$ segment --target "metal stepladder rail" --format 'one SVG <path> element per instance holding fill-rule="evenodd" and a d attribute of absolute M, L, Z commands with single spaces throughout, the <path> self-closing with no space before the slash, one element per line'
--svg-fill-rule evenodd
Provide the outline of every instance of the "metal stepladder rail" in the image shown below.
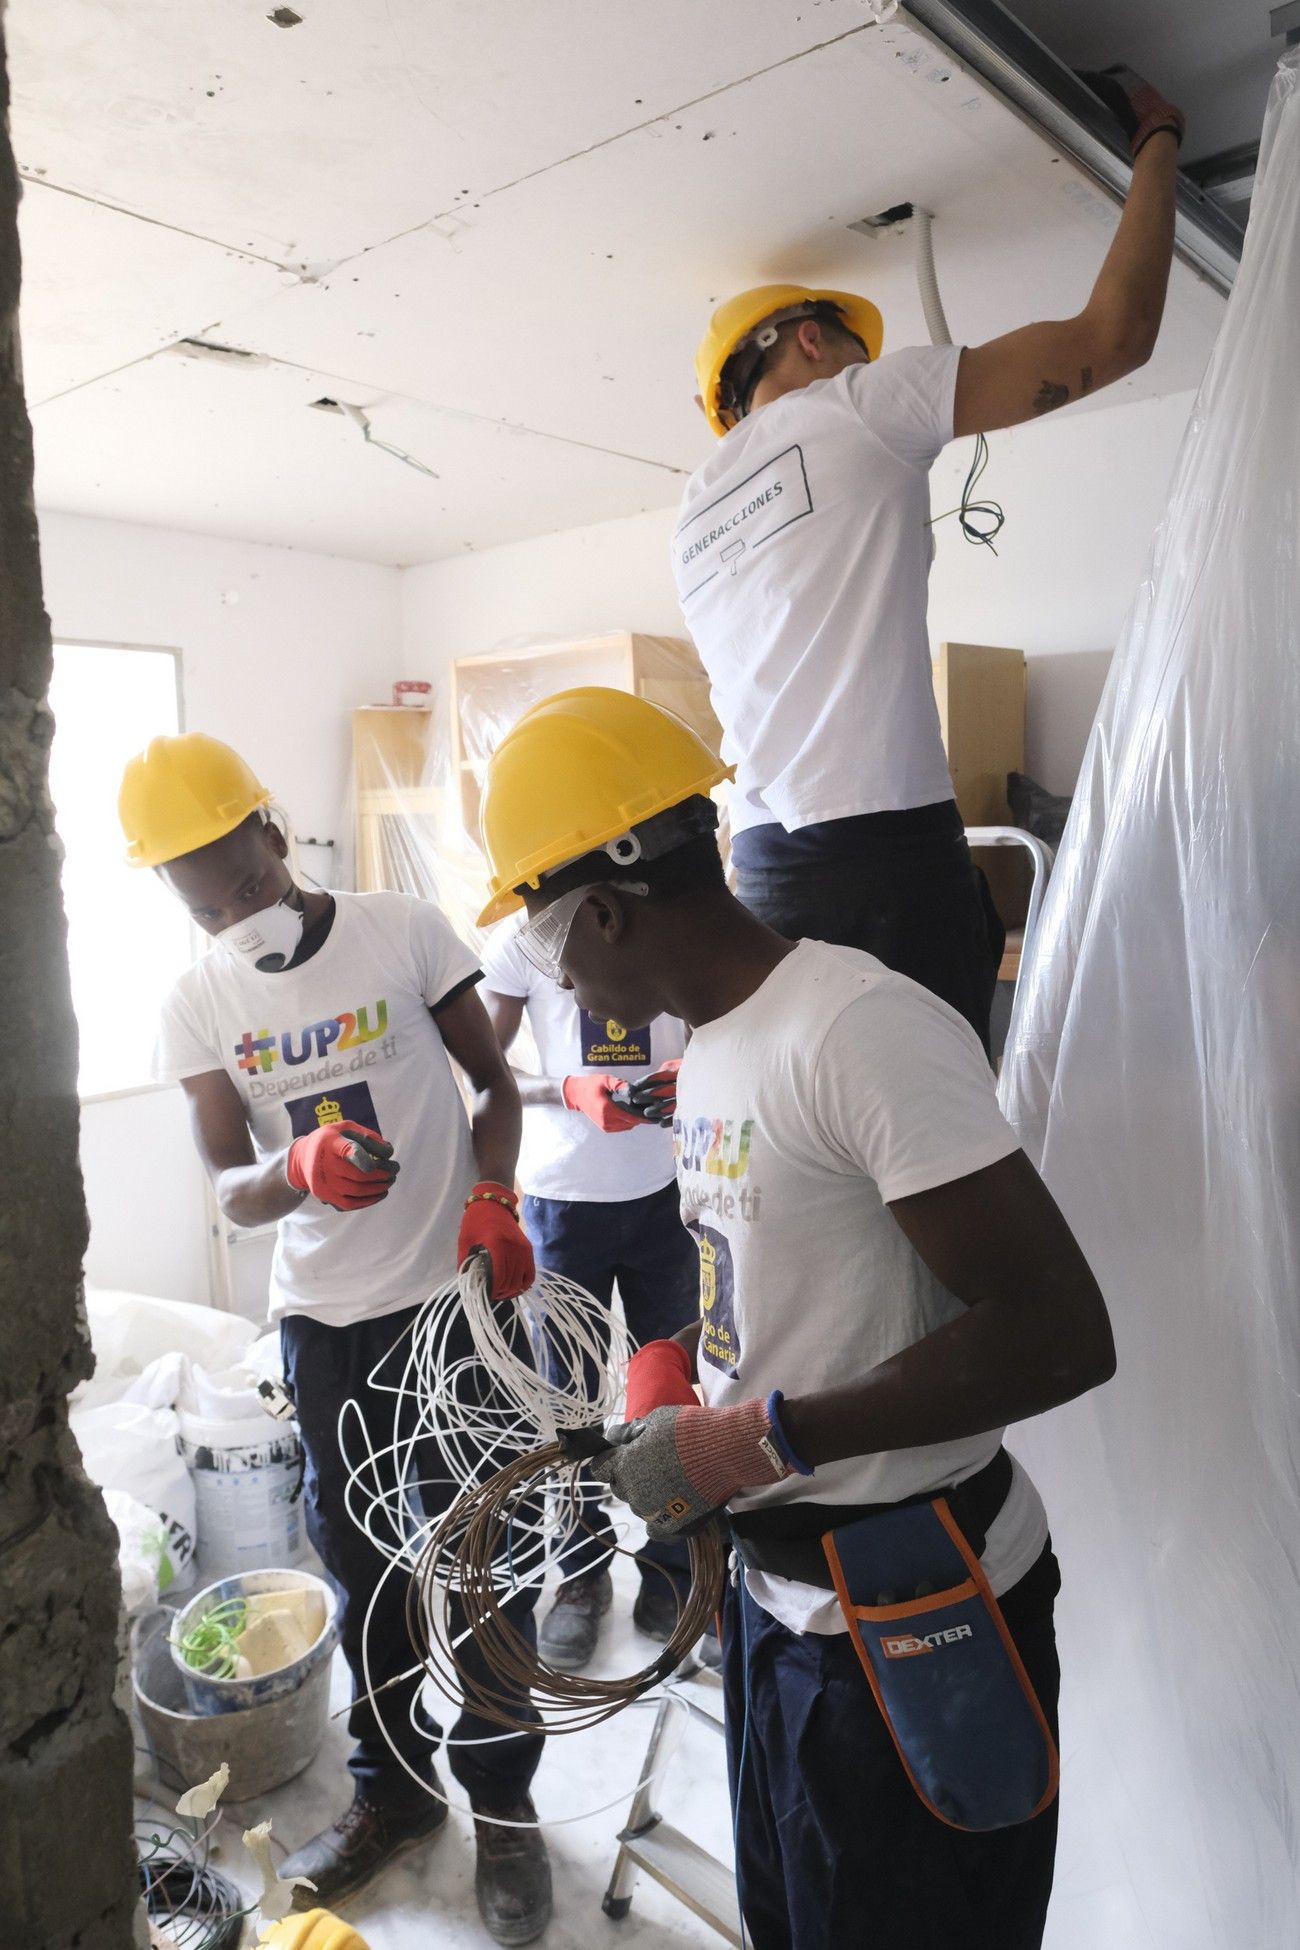
<path fill-rule="evenodd" d="M 721 1677 L 701 1667 L 688 1675 L 679 1674 L 669 1681 L 656 1712 L 638 1786 L 619 1840 L 619 1850 L 602 1905 L 605 1915 L 618 1922 L 628 1915 L 638 1870 L 643 1870 L 737 1950 L 742 1946 L 734 1871 L 656 1811 L 665 1778 L 689 1719 L 695 1718 L 721 1736 L 724 1732 Z M 714 1711 L 689 1690 L 698 1686 L 717 1703 Z"/>
<path fill-rule="evenodd" d="M 669 1683 L 657 1709 L 637 1789 L 619 1837 L 619 1850 L 602 1904 L 605 1915 L 618 1922 L 629 1914 L 638 1870 L 649 1875 L 737 1950 L 743 1948 L 734 1871 L 657 1812 L 665 1778 L 689 1718 L 694 1718 L 724 1734 L 720 1676 L 701 1668 L 691 1673 L 679 1672 Z M 972 847 L 1021 845 L 1030 854 L 1033 870 L 1020 964 L 1015 985 L 1017 994 L 1027 949 L 1037 927 L 1054 854 L 1045 841 L 1012 826 L 968 827 L 967 840 Z M 699 1686 L 717 1702 L 714 1712 L 689 1690 Z"/>

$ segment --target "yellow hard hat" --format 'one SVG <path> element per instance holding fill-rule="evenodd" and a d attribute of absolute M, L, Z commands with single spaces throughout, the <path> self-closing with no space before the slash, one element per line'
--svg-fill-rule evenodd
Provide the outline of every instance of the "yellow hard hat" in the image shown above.
<path fill-rule="evenodd" d="M 197 732 L 156 738 L 127 764 L 119 794 L 118 813 L 127 841 L 127 861 L 139 867 L 156 867 L 224 837 L 272 797 L 247 764 L 231 747 L 205 734 Z"/>
<path fill-rule="evenodd" d="M 719 384 L 724 366 L 748 335 L 773 314 L 803 305 L 826 302 L 839 308 L 847 328 L 864 342 L 872 361 L 879 357 L 883 340 L 883 320 L 877 307 L 861 295 L 826 289 L 813 289 L 791 284 L 771 284 L 752 288 L 732 297 L 715 310 L 696 354 L 695 371 L 706 416 L 715 433 L 722 437 L 735 421 L 721 406 Z"/>
<path fill-rule="evenodd" d="M 665 709 L 622 691 L 591 687 L 559 692 L 529 709 L 504 736 L 489 761 L 481 809 L 481 834 L 489 865 L 491 897 L 477 924 L 486 927 L 522 905 L 517 888 L 539 885 L 541 876 L 623 835 L 635 825 L 695 795 L 703 795 L 734 774 L 680 718 Z"/>
<path fill-rule="evenodd" d="M 291 1914 L 264 1931 L 259 1939 L 259 1950 L 370 1950 L 366 1940 L 350 1925 L 332 1913 L 319 1907 L 305 1912 Z"/>

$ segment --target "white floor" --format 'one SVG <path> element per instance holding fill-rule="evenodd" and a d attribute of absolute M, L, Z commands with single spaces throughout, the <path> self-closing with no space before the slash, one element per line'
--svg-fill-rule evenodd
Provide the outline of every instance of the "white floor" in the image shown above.
<path fill-rule="evenodd" d="M 633 1789 L 640 1776 L 654 1710 L 642 1704 L 589 1732 L 549 1739 L 533 1789 L 551 1857 L 555 1896 L 554 1920 L 542 1941 L 548 1950 L 640 1950 L 660 1945 L 720 1945 L 721 1938 L 644 1874 L 638 1878 L 630 1913 L 621 1923 L 605 1917 L 601 1907 Z M 492 1942 L 479 1922 L 474 1896 L 474 1842 L 469 1817 L 457 1811 L 430 1845 L 401 1859 L 341 1910 L 373 1950 L 477 1950 Z M 271 1817 L 275 1839 L 286 1851 L 298 1846 L 337 1815 L 350 1799 L 345 1720 L 333 1721 L 322 1752 L 305 1774 L 269 1796 L 241 1804 L 227 1815 L 218 1831 L 214 1864 L 252 1891 L 247 1858 L 239 1838 L 243 1829 Z M 722 1861 L 732 1860 L 723 1742 L 719 1733 L 691 1718 L 671 1766 L 658 1811 Z M 598 1656 L 591 1669 L 610 1676 L 645 1666 L 655 1648 L 630 1625 L 637 1575 L 628 1560 L 616 1559 L 616 1603 L 603 1624 Z M 721 1716 L 717 1684 L 703 1678 L 688 1683 L 704 1708 Z M 347 1670 L 336 1654 L 334 1706 L 344 1707 L 349 1697 Z"/>

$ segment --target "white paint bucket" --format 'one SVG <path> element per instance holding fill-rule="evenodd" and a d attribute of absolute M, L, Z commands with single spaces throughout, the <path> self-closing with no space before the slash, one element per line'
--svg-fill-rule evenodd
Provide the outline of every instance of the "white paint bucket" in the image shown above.
<path fill-rule="evenodd" d="M 179 1409 L 179 1448 L 194 1484 L 196 1505 L 197 1563 L 201 1579 L 208 1581 L 274 1566 L 294 1566 L 307 1554 L 302 1495 L 303 1450 L 297 1427 L 265 1417 L 260 1408 L 254 1417 L 220 1421 Z"/>

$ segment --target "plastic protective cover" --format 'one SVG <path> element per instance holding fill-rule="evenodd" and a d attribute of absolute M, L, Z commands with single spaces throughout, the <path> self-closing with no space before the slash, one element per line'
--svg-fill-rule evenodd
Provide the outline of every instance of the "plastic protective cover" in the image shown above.
<path fill-rule="evenodd" d="M 1169 508 L 1113 664 L 1036 942 L 1031 945 L 1003 1067 L 1003 1103 L 1085 1247 L 1113 1311 L 1120 1371 L 1108 1388 L 1018 1433 L 1014 1443 L 1043 1489 L 1063 1567 L 1062 1843 L 1049 1943 L 1056 1950 L 1279 1950 L 1300 1942 L 1300 535 L 1300 50 L 1285 57 L 1272 90 L 1244 261 L 1175 472 Z"/>

